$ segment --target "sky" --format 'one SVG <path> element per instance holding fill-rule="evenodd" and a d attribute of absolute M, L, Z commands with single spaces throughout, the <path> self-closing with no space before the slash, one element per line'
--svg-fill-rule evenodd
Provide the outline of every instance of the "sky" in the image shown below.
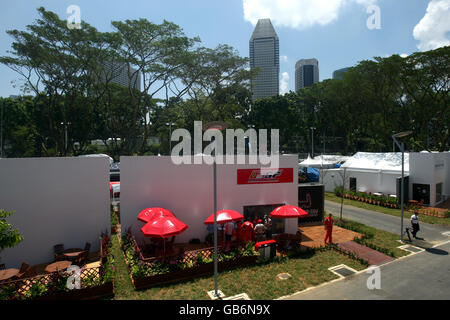
<path fill-rule="evenodd" d="M 12 39 L 5 31 L 15 29 L 22 30 L 38 18 L 37 8 L 41 6 L 56 13 L 64 20 L 71 16 L 67 12 L 69 5 L 76 5 L 80 8 L 81 18 L 101 31 L 112 31 L 111 21 L 144 18 L 155 23 L 161 23 L 164 19 L 178 24 L 189 37 L 199 36 L 202 41 L 202 45 L 213 48 L 220 44 L 227 44 L 235 48 L 242 57 L 249 57 L 249 40 L 258 18 L 270 18 L 279 37 L 280 49 L 280 94 L 295 89 L 294 74 L 296 61 L 307 58 L 316 58 L 319 62 L 319 75 L 320 81 L 331 78 L 334 70 L 355 65 L 360 61 L 370 59 L 376 56 L 385 57 L 393 54 L 408 55 L 414 52 L 430 50 L 450 44 L 450 0 L 220 0 L 34 0 L 21 0 L 7 1 L 3 0 L 0 13 L 0 56 L 8 55 L 7 51 L 11 49 Z M 4 65 L 0 65 L 0 96 L 5 97 L 20 94 L 19 76 Z"/>

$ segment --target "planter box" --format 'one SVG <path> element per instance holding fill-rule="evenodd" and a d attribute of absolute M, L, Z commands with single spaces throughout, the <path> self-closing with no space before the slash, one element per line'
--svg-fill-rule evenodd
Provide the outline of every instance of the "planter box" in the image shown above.
<path fill-rule="evenodd" d="M 131 276 L 134 287 L 138 290 L 152 287 L 158 285 L 172 283 L 197 277 L 211 275 L 214 271 L 214 263 L 204 264 L 190 268 L 171 272 L 164 274 L 145 277 L 135 279 Z M 218 262 L 218 268 L 220 272 L 233 269 L 233 268 L 242 267 L 255 264 L 257 260 L 258 256 L 250 256 L 228 261 Z"/>
<path fill-rule="evenodd" d="M 114 296 L 114 291 L 113 282 L 109 282 L 98 286 L 80 289 L 76 289 L 69 291 L 52 294 L 47 295 L 36 298 L 35 300 L 92 300 L 101 298 L 110 297 Z"/>

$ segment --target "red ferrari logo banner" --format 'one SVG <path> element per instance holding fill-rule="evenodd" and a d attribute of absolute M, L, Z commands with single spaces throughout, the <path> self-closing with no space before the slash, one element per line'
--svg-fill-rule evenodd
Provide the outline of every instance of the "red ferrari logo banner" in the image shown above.
<path fill-rule="evenodd" d="M 293 168 L 279 168 L 275 169 L 267 168 L 263 168 L 259 169 L 237 169 L 237 184 L 251 184 L 274 183 L 293 183 Z"/>

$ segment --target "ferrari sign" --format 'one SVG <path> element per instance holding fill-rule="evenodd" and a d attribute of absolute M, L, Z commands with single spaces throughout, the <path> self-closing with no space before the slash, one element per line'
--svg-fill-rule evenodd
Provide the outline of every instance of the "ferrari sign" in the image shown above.
<path fill-rule="evenodd" d="M 267 168 L 262 168 L 258 169 L 237 169 L 237 184 L 251 184 L 274 183 L 293 183 L 293 168 L 279 168 L 275 169 Z"/>

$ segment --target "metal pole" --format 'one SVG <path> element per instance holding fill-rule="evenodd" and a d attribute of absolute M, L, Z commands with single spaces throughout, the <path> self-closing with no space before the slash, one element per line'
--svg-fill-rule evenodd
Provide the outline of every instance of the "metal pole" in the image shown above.
<path fill-rule="evenodd" d="M 214 151 L 214 160 L 213 164 L 214 182 L 214 284 L 215 296 L 219 298 L 218 291 L 218 267 L 217 246 L 217 186 L 216 169 L 215 148 Z"/>
<path fill-rule="evenodd" d="M 1 113 L 1 123 L 0 128 L 1 126 L 0 133 L 0 158 L 3 158 L 3 107 L 4 109 L 3 104 L 2 102 Z"/>
<path fill-rule="evenodd" d="M 171 148 L 172 150 L 171 145 L 172 145 L 171 142 L 172 125 L 172 123 L 170 123 L 170 128 L 169 143 L 170 148 L 169 151 L 169 156 L 171 153 Z"/>
<path fill-rule="evenodd" d="M 65 123 L 65 155 L 67 155 L 67 123 Z"/>
<path fill-rule="evenodd" d="M 311 127 L 312 134 L 311 139 L 312 137 L 312 149 L 311 158 L 314 158 L 314 138 L 313 140 L 314 136 L 314 129 L 315 128 Z"/>
<path fill-rule="evenodd" d="M 395 153 L 395 142 L 393 139 L 393 153 Z M 393 136 L 395 132 L 393 130 L 392 132 Z"/>
<path fill-rule="evenodd" d="M 402 141 L 401 145 L 402 157 L 402 165 L 401 184 L 401 225 L 400 240 L 403 241 L 403 221 L 404 213 L 403 209 L 404 195 L 404 144 Z"/>
<path fill-rule="evenodd" d="M 345 166 L 344 168 L 343 185 L 341 201 L 340 214 L 340 220 L 342 221 L 343 204 L 344 197 L 345 185 L 346 170 Z"/>

